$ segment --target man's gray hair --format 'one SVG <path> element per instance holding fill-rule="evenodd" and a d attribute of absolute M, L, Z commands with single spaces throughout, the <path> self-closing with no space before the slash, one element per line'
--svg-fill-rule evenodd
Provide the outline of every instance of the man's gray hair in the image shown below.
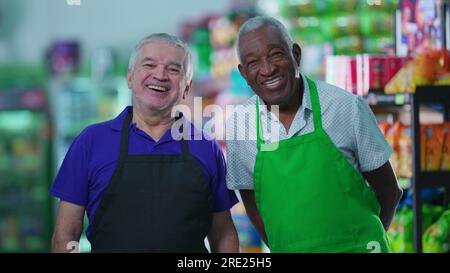
<path fill-rule="evenodd" d="M 238 57 L 240 62 L 242 62 L 240 51 L 240 41 L 242 36 L 251 31 L 259 28 L 263 26 L 272 26 L 276 28 L 279 32 L 282 38 L 291 49 L 294 42 L 289 33 L 287 29 L 281 22 L 276 19 L 272 17 L 266 16 L 256 16 L 248 20 L 241 26 L 237 35 L 236 48 Z"/>
<path fill-rule="evenodd" d="M 128 68 L 129 71 L 134 71 L 136 63 L 140 53 L 141 48 L 146 44 L 152 42 L 156 41 L 165 42 L 169 44 L 174 46 L 179 47 L 184 50 L 185 56 L 183 62 L 183 69 L 186 76 L 187 82 L 191 81 L 193 76 L 193 66 L 192 55 L 190 51 L 189 46 L 179 38 L 173 35 L 165 33 L 154 33 L 144 38 L 137 44 L 132 53 L 130 57 Z"/>

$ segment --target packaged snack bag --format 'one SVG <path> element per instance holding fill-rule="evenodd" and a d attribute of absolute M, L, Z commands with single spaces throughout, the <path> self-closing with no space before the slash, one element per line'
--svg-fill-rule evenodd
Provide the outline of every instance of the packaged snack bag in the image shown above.
<path fill-rule="evenodd" d="M 386 139 L 388 143 L 389 143 L 393 150 L 393 152 L 390 159 L 391 164 L 396 174 L 399 174 L 399 136 L 401 125 L 400 121 L 396 121 L 387 131 L 386 135 Z"/>
<path fill-rule="evenodd" d="M 387 133 L 387 132 L 391 126 L 391 124 L 386 120 L 382 120 L 384 121 L 380 121 L 378 124 L 379 127 L 384 136 L 386 137 Z"/>
<path fill-rule="evenodd" d="M 444 125 L 432 125 L 427 127 L 426 134 L 427 138 L 426 147 L 426 171 L 436 171 L 440 170 L 442 154 L 443 141 L 444 135 Z"/>
<path fill-rule="evenodd" d="M 411 240 L 407 239 L 412 235 L 410 231 L 412 227 L 412 210 L 404 206 L 396 212 L 396 214 L 387 233 L 388 238 L 390 247 L 392 252 L 396 253 L 413 252 L 413 245 L 411 244 Z"/>
<path fill-rule="evenodd" d="M 401 126 L 400 130 L 399 143 L 399 174 L 401 177 L 410 178 L 412 177 L 412 147 L 411 128 L 408 126 Z"/>
<path fill-rule="evenodd" d="M 414 72 L 414 80 L 417 85 L 429 85 L 433 83 L 436 78 L 438 72 L 440 68 L 439 61 L 442 57 L 442 51 L 430 50 L 425 53 L 419 54 L 415 57 L 416 68 Z"/>
<path fill-rule="evenodd" d="M 394 94 L 404 92 L 414 93 L 416 85 L 413 79 L 415 68 L 415 62 L 411 61 L 398 71 L 392 79 L 385 85 L 384 90 L 385 94 Z"/>
<path fill-rule="evenodd" d="M 446 210 L 436 222 L 427 229 L 424 235 L 423 246 L 423 251 L 426 253 L 446 253 L 450 252 L 450 210 Z"/>
<path fill-rule="evenodd" d="M 444 171 L 449 171 L 450 169 L 450 122 L 445 122 L 444 125 L 444 139 L 441 164 L 441 168 L 440 169 Z"/>

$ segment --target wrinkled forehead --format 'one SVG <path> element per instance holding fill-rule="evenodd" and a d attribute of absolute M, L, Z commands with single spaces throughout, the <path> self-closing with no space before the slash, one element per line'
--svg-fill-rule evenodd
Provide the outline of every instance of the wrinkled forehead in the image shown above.
<path fill-rule="evenodd" d="M 142 45 L 139 51 L 139 61 L 150 58 L 154 60 L 167 61 L 173 63 L 178 63 L 183 66 L 185 59 L 187 55 L 184 48 L 180 46 L 173 44 L 163 40 L 157 40 L 153 41 L 150 41 Z"/>
<path fill-rule="evenodd" d="M 259 27 L 248 31 L 242 34 L 240 38 L 238 47 L 241 55 L 243 57 L 248 54 L 254 53 L 259 50 L 264 49 L 272 48 L 276 47 L 285 49 L 285 50 L 289 51 L 289 46 L 287 42 L 283 38 L 282 34 L 279 29 L 274 26 L 270 25 L 263 25 Z"/>

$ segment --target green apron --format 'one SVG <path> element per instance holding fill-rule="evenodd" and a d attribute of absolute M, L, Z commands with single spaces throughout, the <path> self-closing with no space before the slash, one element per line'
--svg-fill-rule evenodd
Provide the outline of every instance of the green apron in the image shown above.
<path fill-rule="evenodd" d="M 347 160 L 330 139 L 322 127 L 320 104 L 317 90 L 314 82 L 307 78 L 310 91 L 314 124 L 313 132 L 272 143 L 265 144 L 260 124 L 259 100 L 257 98 L 257 146 L 258 150 L 254 170 L 254 186 L 256 203 L 264 223 L 269 245 L 271 252 L 390 252 L 385 231 L 379 218 L 380 206 L 374 194 L 361 175 Z"/>

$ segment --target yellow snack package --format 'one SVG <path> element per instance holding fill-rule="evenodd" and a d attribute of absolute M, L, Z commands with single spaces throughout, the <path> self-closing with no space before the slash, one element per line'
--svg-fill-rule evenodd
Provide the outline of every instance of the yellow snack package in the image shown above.
<path fill-rule="evenodd" d="M 444 125 L 432 125 L 427 128 L 426 133 L 427 138 L 426 149 L 426 171 L 437 171 L 441 169 L 441 165 L 442 151 L 444 135 Z"/>
<path fill-rule="evenodd" d="M 411 178 L 412 176 L 412 147 L 411 128 L 408 126 L 401 126 L 400 130 L 399 139 L 399 175 L 402 177 L 407 178 Z"/>
<path fill-rule="evenodd" d="M 390 161 L 395 172 L 398 176 L 400 174 L 399 165 L 399 145 L 398 143 L 401 124 L 398 120 L 393 125 L 388 128 L 386 135 L 386 139 L 389 144 L 392 148 L 393 152 L 391 156 Z"/>
<path fill-rule="evenodd" d="M 445 122 L 444 125 L 444 139 L 441 164 L 441 170 L 446 171 L 450 171 L 450 122 Z"/>

